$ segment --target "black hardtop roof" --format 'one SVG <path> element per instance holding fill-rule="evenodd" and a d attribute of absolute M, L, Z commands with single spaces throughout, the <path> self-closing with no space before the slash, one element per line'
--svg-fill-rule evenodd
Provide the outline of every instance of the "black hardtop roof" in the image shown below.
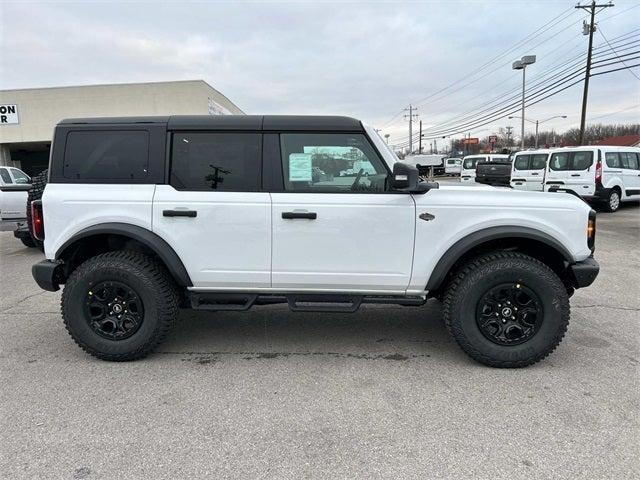
<path fill-rule="evenodd" d="M 289 115 L 175 115 L 173 116 L 122 117 L 74 118 L 61 120 L 58 125 L 115 125 L 138 124 L 166 124 L 168 130 L 254 130 L 274 131 L 278 130 L 301 131 L 363 131 L 361 121 L 350 117 L 340 116 Z"/>

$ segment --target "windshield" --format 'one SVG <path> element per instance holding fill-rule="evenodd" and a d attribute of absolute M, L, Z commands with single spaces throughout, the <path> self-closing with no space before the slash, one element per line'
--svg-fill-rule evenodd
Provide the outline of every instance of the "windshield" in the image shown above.
<path fill-rule="evenodd" d="M 485 161 L 487 157 L 468 157 L 464 159 L 463 166 L 464 169 L 475 169 L 476 165 L 477 165 L 478 161 Z"/>

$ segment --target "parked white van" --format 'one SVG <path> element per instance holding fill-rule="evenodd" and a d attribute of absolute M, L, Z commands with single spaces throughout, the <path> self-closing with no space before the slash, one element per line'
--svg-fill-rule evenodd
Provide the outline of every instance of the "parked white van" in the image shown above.
<path fill-rule="evenodd" d="M 566 191 L 577 195 L 588 201 L 602 203 L 607 210 L 611 212 L 618 210 L 621 201 L 640 200 L 640 148 L 634 147 L 600 146 L 584 146 L 552 150 L 547 168 L 544 191 Z"/>
<path fill-rule="evenodd" d="M 491 162 L 498 159 L 508 159 L 509 155 L 499 154 L 480 154 L 478 155 L 471 155 L 463 157 L 461 172 L 461 182 L 467 183 L 469 182 L 474 183 L 476 175 L 476 166 L 479 161 L 487 161 Z"/>
<path fill-rule="evenodd" d="M 522 151 L 515 154 L 512 164 L 512 170 L 510 183 L 511 187 L 518 190 L 535 191 L 543 191 L 546 168 L 550 153 L 549 149 L 539 149 L 537 150 Z"/>
<path fill-rule="evenodd" d="M 445 174 L 457 176 L 460 175 L 462 167 L 462 158 L 449 158 L 445 160 Z"/>

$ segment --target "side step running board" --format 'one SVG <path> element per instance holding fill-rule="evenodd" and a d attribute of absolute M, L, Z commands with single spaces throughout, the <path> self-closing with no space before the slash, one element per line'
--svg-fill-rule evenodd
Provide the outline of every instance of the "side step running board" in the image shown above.
<path fill-rule="evenodd" d="M 426 298 L 422 297 L 388 296 L 380 296 L 349 294 L 308 294 L 300 293 L 278 294 L 234 293 L 214 292 L 189 292 L 192 309 L 215 311 L 246 311 L 254 305 L 262 305 L 287 303 L 291 310 L 297 312 L 319 312 L 352 313 L 358 310 L 363 303 L 378 304 L 393 304 L 407 306 L 421 306 L 426 302 Z"/>

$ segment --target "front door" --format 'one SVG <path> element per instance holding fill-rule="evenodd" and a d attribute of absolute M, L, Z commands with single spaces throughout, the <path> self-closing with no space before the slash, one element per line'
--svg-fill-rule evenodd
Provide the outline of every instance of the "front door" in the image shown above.
<path fill-rule="evenodd" d="M 170 185 L 157 185 L 153 203 L 153 230 L 171 245 L 183 262 L 195 287 L 225 290 L 250 290 L 270 287 L 271 249 L 271 203 L 269 193 L 261 192 L 261 133 L 255 132 L 240 133 L 226 132 L 175 132 L 172 139 Z"/>
<path fill-rule="evenodd" d="M 411 195 L 388 192 L 387 185 L 388 170 L 366 136 L 360 133 L 282 133 L 280 139 L 284 191 L 272 193 L 273 242 L 272 267 L 272 288 L 291 291 L 296 290 L 358 292 L 403 293 L 409 284 L 412 266 L 415 230 L 415 203 Z"/>

